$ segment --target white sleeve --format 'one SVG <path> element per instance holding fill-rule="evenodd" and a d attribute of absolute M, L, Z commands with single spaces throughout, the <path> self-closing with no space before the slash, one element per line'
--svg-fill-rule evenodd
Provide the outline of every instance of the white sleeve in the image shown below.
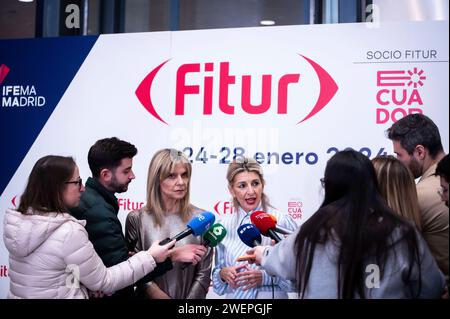
<path fill-rule="evenodd" d="M 63 244 L 63 249 L 68 253 L 64 256 L 64 260 L 74 276 L 82 284 L 90 290 L 95 291 L 102 291 L 106 293 L 110 293 L 128 286 L 140 279 L 156 267 L 155 259 L 146 251 L 139 252 L 132 256 L 128 260 L 111 267 L 107 268 L 95 251 L 93 245 L 89 240 L 86 230 L 82 228 L 75 227 L 66 238 Z"/>
<path fill-rule="evenodd" d="M 285 279 L 291 280 L 295 280 L 296 273 L 295 275 L 296 260 L 297 252 L 295 252 L 295 240 L 298 234 L 298 230 L 288 236 L 280 242 L 274 246 L 266 248 L 263 255 L 261 265 L 266 270 L 268 274 L 274 276 L 278 276 Z"/>

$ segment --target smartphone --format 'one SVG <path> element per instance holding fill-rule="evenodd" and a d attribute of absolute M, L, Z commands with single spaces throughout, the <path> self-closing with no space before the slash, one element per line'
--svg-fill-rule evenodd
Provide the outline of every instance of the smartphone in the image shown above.
<path fill-rule="evenodd" d="M 255 260 L 256 256 L 254 255 L 244 255 L 239 257 L 238 256 L 237 261 L 242 261 Z"/>

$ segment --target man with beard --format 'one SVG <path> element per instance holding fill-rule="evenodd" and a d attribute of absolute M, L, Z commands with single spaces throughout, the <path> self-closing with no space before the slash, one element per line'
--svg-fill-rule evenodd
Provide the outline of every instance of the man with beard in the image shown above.
<path fill-rule="evenodd" d="M 438 128 L 432 120 L 423 114 L 411 114 L 401 119 L 392 125 L 387 131 L 388 137 L 393 143 L 393 147 L 398 159 L 404 163 L 410 170 L 415 178 L 421 178 L 416 185 L 422 222 L 422 233 L 424 238 L 428 244 L 440 268 L 448 281 L 449 265 L 449 209 L 443 202 L 438 192 L 440 188 L 440 178 L 435 173 L 438 162 L 445 157 Z"/>
<path fill-rule="evenodd" d="M 93 176 L 87 179 L 85 186 L 86 190 L 81 196 L 81 200 L 79 206 L 71 210 L 71 214 L 76 218 L 87 222 L 85 227 L 95 250 L 107 268 L 129 259 L 129 253 L 120 221 L 118 217 L 119 207 L 115 193 L 122 193 L 128 191 L 128 186 L 135 176 L 132 170 L 133 158 L 137 153 L 136 147 L 128 142 L 113 137 L 99 140 L 90 148 L 88 155 L 88 163 Z M 150 274 L 143 279 L 148 281 L 172 268 L 172 262 L 168 259 L 163 263 L 157 264 L 157 268 Z M 134 298 L 134 287 L 130 286 L 119 291 L 112 295 L 113 298 Z"/>

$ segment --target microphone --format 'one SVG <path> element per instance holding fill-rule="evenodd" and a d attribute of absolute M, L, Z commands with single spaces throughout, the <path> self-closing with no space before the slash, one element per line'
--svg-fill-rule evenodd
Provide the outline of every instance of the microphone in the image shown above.
<path fill-rule="evenodd" d="M 264 236 L 267 236 L 274 240 L 277 243 L 281 241 L 282 239 L 275 231 L 276 223 L 270 215 L 264 212 L 260 211 L 256 211 L 252 213 L 250 217 L 251 221 L 259 230 Z"/>
<path fill-rule="evenodd" d="M 237 232 L 239 237 L 243 243 L 250 247 L 254 247 L 260 245 L 262 240 L 260 231 L 253 225 L 251 224 L 242 224 L 237 230 Z"/>
<path fill-rule="evenodd" d="M 205 211 L 194 217 L 187 223 L 187 228 L 178 234 L 171 238 L 167 238 L 160 242 L 160 245 L 164 245 L 171 241 L 175 239 L 178 241 L 192 234 L 195 236 L 199 236 L 204 234 L 210 227 L 214 223 L 215 219 L 215 215 L 213 213 Z"/>
<path fill-rule="evenodd" d="M 227 233 L 227 232 L 226 228 L 222 225 L 218 223 L 216 223 L 204 233 L 202 237 L 203 239 L 203 245 L 206 247 L 210 247 L 212 248 L 218 245 L 225 237 Z M 185 262 L 187 263 L 183 263 L 182 269 L 184 269 L 190 265 L 193 263 L 191 263 Z"/>
<path fill-rule="evenodd" d="M 203 245 L 206 247 L 214 247 L 218 245 L 225 237 L 227 233 L 227 232 L 226 228 L 222 225 L 218 223 L 216 223 L 204 233 L 202 237 L 204 241 Z"/>
<path fill-rule="evenodd" d="M 294 232 L 290 230 L 277 225 L 277 220 L 275 216 L 267 213 L 273 220 L 274 221 L 276 225 L 274 230 L 279 233 L 285 235 L 289 235 L 293 233 Z"/>

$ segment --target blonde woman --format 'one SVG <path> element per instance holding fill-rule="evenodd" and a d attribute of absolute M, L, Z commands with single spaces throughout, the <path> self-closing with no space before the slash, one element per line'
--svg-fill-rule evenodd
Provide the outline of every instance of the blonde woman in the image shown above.
<path fill-rule="evenodd" d="M 162 149 L 154 154 L 149 166 L 147 184 L 147 204 L 141 209 L 127 215 L 125 235 L 129 250 L 137 252 L 144 250 L 151 246 L 153 242 L 174 236 L 185 229 L 190 219 L 203 211 L 190 203 L 190 181 L 192 173 L 192 167 L 189 161 L 182 152 L 172 149 Z M 207 250 L 202 244 L 201 237 L 188 236 L 176 244 L 171 253 L 172 269 L 148 283 L 139 284 L 137 291 L 141 297 L 153 299 L 202 299 L 206 297 L 210 283 L 212 252 Z M 185 263 L 190 263 L 187 267 Z"/>
<path fill-rule="evenodd" d="M 416 187 L 412 173 L 409 170 L 400 160 L 392 156 L 380 156 L 373 159 L 372 163 L 375 169 L 376 174 L 381 194 L 387 202 L 389 207 L 395 212 L 404 218 L 414 223 L 417 228 L 421 231 L 421 220 Z"/>
<path fill-rule="evenodd" d="M 272 207 L 264 191 L 265 181 L 263 175 L 262 167 L 255 160 L 247 158 L 241 158 L 230 163 L 227 171 L 228 189 L 233 198 L 234 213 L 220 221 L 228 231 L 227 236 L 216 248 L 215 265 L 212 276 L 214 292 L 231 299 L 266 299 L 271 298 L 284 299 L 288 297 L 287 292 L 293 291 L 294 287 L 291 281 L 269 276 L 261 267 L 254 265 L 249 265 L 245 262 L 236 262 L 238 257 L 245 254 L 249 247 L 241 241 L 237 233 L 238 227 L 244 224 L 251 223 L 250 216 L 254 211 L 262 210 L 275 216 L 277 220 L 277 225 L 293 231 L 298 227 L 288 214 L 281 213 Z M 267 237 L 262 237 L 262 245 L 269 245 L 272 241 Z"/>

